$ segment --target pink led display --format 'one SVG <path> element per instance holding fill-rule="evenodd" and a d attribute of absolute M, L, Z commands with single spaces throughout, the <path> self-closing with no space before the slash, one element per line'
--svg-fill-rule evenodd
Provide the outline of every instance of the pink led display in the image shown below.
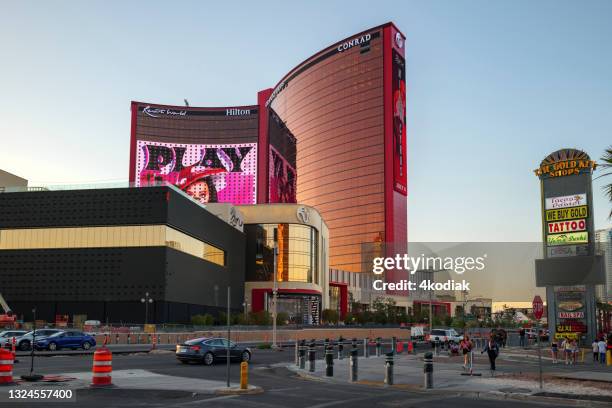
<path fill-rule="evenodd" d="M 296 203 L 296 171 L 283 157 L 274 147 L 270 146 L 269 149 L 269 203 Z"/>
<path fill-rule="evenodd" d="M 176 186 L 202 203 L 221 202 L 237 204 L 256 204 L 257 143 L 229 144 L 193 144 L 165 143 L 137 140 L 136 153 L 136 184 L 142 186 L 162 182 L 168 182 Z"/>

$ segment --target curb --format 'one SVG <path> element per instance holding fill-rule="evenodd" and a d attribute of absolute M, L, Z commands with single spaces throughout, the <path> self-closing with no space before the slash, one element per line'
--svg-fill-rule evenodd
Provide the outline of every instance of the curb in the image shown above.
<path fill-rule="evenodd" d="M 218 395 L 250 395 L 261 394 L 265 391 L 262 387 L 256 386 L 250 386 L 246 389 L 241 389 L 238 387 L 234 387 L 217 389 L 213 392 Z"/>
<path fill-rule="evenodd" d="M 458 390 L 447 390 L 438 388 L 426 389 L 417 384 L 395 384 L 389 387 L 381 381 L 358 380 L 357 382 L 340 381 L 333 378 L 318 377 L 309 373 L 302 372 L 298 369 L 287 368 L 301 378 L 312 381 L 332 383 L 339 383 L 351 385 L 364 386 L 383 388 L 389 388 L 414 392 L 421 392 L 425 394 L 434 393 L 442 393 L 460 396 L 472 397 L 476 399 L 520 400 L 524 401 L 528 400 L 532 401 L 537 400 L 542 402 L 557 403 L 560 405 L 571 405 L 580 406 L 585 408 L 590 407 L 597 408 L 610 406 L 610 402 L 606 401 L 598 401 L 586 399 L 540 396 L 533 393 L 513 393 L 498 391 L 480 391 Z"/>
<path fill-rule="evenodd" d="M 67 356 L 72 356 L 93 355 L 96 349 L 98 348 L 94 348 L 88 351 L 73 351 L 59 352 L 37 351 L 34 357 L 44 357 Z M 147 354 L 151 351 L 151 347 L 145 349 L 129 350 L 114 350 L 111 348 L 108 349 L 115 355 L 122 355 L 140 353 L 147 353 Z M 22 352 L 15 355 L 23 359 L 31 357 L 29 352 Z M 170 349 L 160 348 L 156 350 L 173 351 Z"/>

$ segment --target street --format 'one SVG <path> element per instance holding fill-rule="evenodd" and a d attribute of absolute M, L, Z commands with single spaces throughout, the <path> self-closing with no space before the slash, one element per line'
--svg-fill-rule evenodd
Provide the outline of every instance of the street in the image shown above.
<path fill-rule="evenodd" d="M 147 406 L 152 407 L 190 407 L 194 406 L 235 407 L 302 407 L 307 408 L 337 406 L 368 407 L 376 406 L 385 407 L 403 406 L 426 407 L 502 407 L 561 406 L 563 401 L 543 402 L 538 400 L 492 399 L 477 397 L 474 393 L 456 392 L 437 390 L 425 391 L 410 387 L 387 387 L 344 383 L 331 383 L 302 378 L 286 368 L 279 367 L 280 363 L 292 363 L 294 358 L 293 348 L 287 348 L 283 351 L 254 350 L 252 362 L 249 367 L 249 382 L 264 389 L 263 393 L 255 395 L 225 395 L 201 394 L 176 390 L 121 389 L 120 381 L 115 381 L 116 388 L 106 389 L 76 389 L 76 398 L 79 406 L 104 407 L 108 406 L 127 407 Z M 187 381 L 192 378 L 225 381 L 226 365 L 222 362 L 209 366 L 194 364 L 185 365 L 178 362 L 171 351 L 159 351 L 154 354 L 138 353 L 113 356 L 113 370 L 146 370 L 153 373 L 183 378 Z M 34 373 L 48 375 L 91 371 L 92 355 L 66 355 L 50 357 L 36 357 Z M 536 372 L 538 361 L 517 357 L 500 361 L 500 373 L 511 373 Z M 15 378 L 30 371 L 30 360 L 21 356 L 14 369 Z M 233 363 L 231 367 L 231 383 L 239 383 L 239 364 Z M 456 364 L 458 374 L 461 370 L 459 361 L 439 356 L 437 364 Z M 36 385 L 41 388 L 52 388 L 59 385 L 50 383 Z M 557 365 L 554 369 L 571 370 L 570 366 Z M 52 406 L 60 406 L 68 404 L 48 403 Z M 23 402 L 18 406 L 28 406 L 28 402 Z M 479 363 L 485 362 L 478 356 Z"/>

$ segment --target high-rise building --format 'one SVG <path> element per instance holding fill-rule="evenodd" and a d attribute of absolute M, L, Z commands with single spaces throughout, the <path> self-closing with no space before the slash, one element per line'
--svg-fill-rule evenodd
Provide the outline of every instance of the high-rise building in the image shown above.
<path fill-rule="evenodd" d="M 370 257 L 405 252 L 407 240 L 407 190 L 405 37 L 393 23 L 386 23 L 341 40 L 312 55 L 285 75 L 274 88 L 259 91 L 256 105 L 219 108 L 199 108 L 132 102 L 130 181 L 143 184 L 160 181 L 169 181 L 202 202 L 223 202 L 237 204 L 273 203 L 300 203 L 317 209 L 329 227 L 330 268 L 351 272 L 368 272 Z M 387 271 L 386 281 L 396 281 L 406 277 L 403 272 Z M 347 286 L 339 283 L 340 296 L 346 298 Z"/>
<path fill-rule="evenodd" d="M 595 231 L 596 250 L 605 256 L 606 282 L 604 285 L 596 285 L 596 296 L 603 302 L 608 302 L 612 301 L 612 228 L 607 228 L 605 229 L 600 229 Z"/>
<path fill-rule="evenodd" d="M 363 270 L 362 255 L 363 247 L 377 242 L 405 243 L 407 239 L 407 194 L 405 82 L 404 37 L 391 22 L 354 35 L 325 48 L 304 61 L 292 70 L 279 82 L 267 103 L 280 118 L 297 140 L 297 201 L 318 208 L 330 228 L 330 268 L 359 272 Z"/>

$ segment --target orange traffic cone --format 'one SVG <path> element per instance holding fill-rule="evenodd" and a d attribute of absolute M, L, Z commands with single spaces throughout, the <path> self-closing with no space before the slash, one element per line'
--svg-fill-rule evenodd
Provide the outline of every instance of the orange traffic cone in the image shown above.
<path fill-rule="evenodd" d="M 92 376 L 93 374 L 91 385 L 92 387 L 111 386 L 112 384 L 112 353 L 106 346 L 107 339 L 106 337 L 103 346 L 99 349 L 95 351 L 93 361 Z"/>

